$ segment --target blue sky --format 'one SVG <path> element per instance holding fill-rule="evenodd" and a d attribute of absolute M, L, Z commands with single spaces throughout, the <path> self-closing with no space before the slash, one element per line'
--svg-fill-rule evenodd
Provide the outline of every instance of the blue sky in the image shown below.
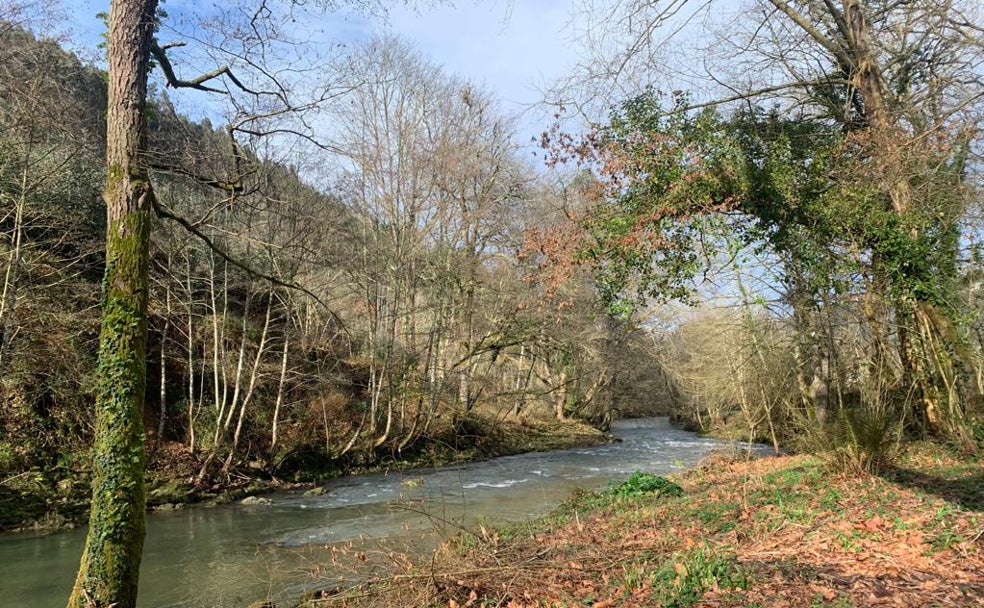
<path fill-rule="evenodd" d="M 310 12 L 311 20 L 304 23 L 317 37 L 344 43 L 366 40 L 375 34 L 388 31 L 409 39 L 429 58 L 442 65 L 450 72 L 492 90 L 502 101 L 502 109 L 509 113 L 522 113 L 519 138 L 525 143 L 543 129 L 550 111 L 534 106 L 542 98 L 541 91 L 545 85 L 567 74 L 578 60 L 577 46 L 572 42 L 571 22 L 576 0 L 464 0 L 459 2 L 394 8 L 384 19 Z M 75 49 L 85 54 L 95 48 L 104 25 L 94 15 L 108 9 L 108 0 L 70 0 L 64 3 L 68 12 L 67 30 Z M 172 19 L 180 19 L 188 9 L 201 15 L 225 10 L 221 1 L 167 0 L 162 4 Z"/>

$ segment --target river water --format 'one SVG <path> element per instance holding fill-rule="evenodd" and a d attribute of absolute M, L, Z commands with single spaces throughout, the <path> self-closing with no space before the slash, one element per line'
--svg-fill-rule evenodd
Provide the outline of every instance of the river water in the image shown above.
<path fill-rule="evenodd" d="M 394 551 L 421 550 L 449 533 L 484 522 L 518 521 L 547 513 L 577 488 L 596 489 L 640 471 L 665 474 L 691 467 L 705 454 L 728 444 L 671 427 L 665 417 L 618 421 L 611 431 L 622 441 L 599 447 L 512 456 L 458 466 L 410 472 L 349 477 L 332 482 L 321 497 L 296 494 L 272 495 L 272 505 L 200 507 L 149 515 L 138 605 L 142 608 L 242 608 L 258 598 L 295 599 L 306 589 L 333 587 L 345 574 L 326 566 L 339 551 L 386 556 Z M 4 606 L 31 606 L 35 608 L 62 608 L 70 591 L 84 540 L 84 529 L 43 537 L 13 536 L 0 539 L 0 603 Z"/>

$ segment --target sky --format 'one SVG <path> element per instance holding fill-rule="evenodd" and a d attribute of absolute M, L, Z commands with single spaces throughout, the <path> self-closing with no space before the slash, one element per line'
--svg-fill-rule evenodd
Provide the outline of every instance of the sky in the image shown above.
<path fill-rule="evenodd" d="M 385 17 L 319 15 L 316 21 L 303 24 L 319 31 L 321 36 L 344 43 L 364 41 L 379 33 L 388 32 L 408 39 L 430 59 L 443 66 L 448 72 L 491 90 L 501 101 L 501 107 L 506 113 L 519 115 L 517 139 L 526 144 L 545 128 L 550 110 L 537 104 L 542 98 L 541 92 L 546 85 L 568 74 L 579 58 L 570 23 L 578 0 L 462 0 L 454 3 L 420 3 L 391 9 Z M 67 32 L 76 50 L 93 57 L 104 25 L 95 15 L 108 9 L 108 0 L 71 0 L 63 4 L 67 7 Z M 198 12 L 221 11 L 222 1 L 166 0 L 163 5 L 173 20 L 178 18 L 188 6 Z M 195 111 L 183 108 L 193 116 Z"/>
<path fill-rule="evenodd" d="M 424 54 L 441 64 L 451 73 L 464 77 L 492 91 L 501 100 L 503 109 L 508 113 L 518 115 L 518 140 L 527 145 L 547 127 L 553 109 L 542 105 L 543 90 L 553 82 L 569 74 L 579 59 L 579 48 L 573 38 L 571 22 L 576 0 L 467 0 L 456 4 L 415 11 L 405 8 L 392 11 L 388 20 L 389 30 L 413 41 Z"/>
<path fill-rule="evenodd" d="M 389 26 L 391 30 L 414 41 L 424 53 L 444 65 L 449 71 L 472 79 L 496 92 L 506 106 L 519 111 L 540 100 L 542 86 L 566 75 L 578 60 L 578 50 L 569 27 L 574 11 L 574 0 L 500 0 L 492 2 L 467 2 L 414 12 L 406 8 L 392 12 Z"/>

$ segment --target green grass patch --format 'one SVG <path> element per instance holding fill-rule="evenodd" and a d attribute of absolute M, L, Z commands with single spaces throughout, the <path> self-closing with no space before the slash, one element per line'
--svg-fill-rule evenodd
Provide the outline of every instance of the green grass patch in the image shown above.
<path fill-rule="evenodd" d="M 714 589 L 724 589 L 735 590 L 748 588 L 749 576 L 733 558 L 714 554 L 703 548 L 697 548 L 667 561 L 663 566 L 653 574 L 653 595 L 654 605 L 663 606 L 667 608 L 685 608 L 699 602 L 707 591 Z"/>
<path fill-rule="evenodd" d="M 623 482 L 614 485 L 607 491 L 608 495 L 622 498 L 647 496 L 666 497 L 679 497 L 683 495 L 683 490 L 679 485 L 663 477 L 637 471 Z"/>

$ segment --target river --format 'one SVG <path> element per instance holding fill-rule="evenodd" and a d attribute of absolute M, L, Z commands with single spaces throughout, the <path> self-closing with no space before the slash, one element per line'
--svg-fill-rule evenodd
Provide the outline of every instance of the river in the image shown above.
<path fill-rule="evenodd" d="M 576 488 L 597 489 L 639 470 L 663 475 L 691 467 L 705 454 L 728 444 L 671 427 L 665 417 L 618 421 L 612 429 L 619 442 L 599 447 L 518 455 L 445 468 L 342 478 L 328 485 L 324 495 L 283 494 L 270 496 L 271 505 L 200 507 L 150 514 L 141 573 L 140 608 L 243 608 L 254 600 L 297 598 L 304 589 L 333 587 L 343 575 L 326 565 L 339 550 L 387 556 L 390 552 L 431 546 L 445 534 L 479 523 L 516 521 L 546 514 Z M 69 595 L 84 540 L 83 528 L 44 537 L 16 536 L 0 538 L 0 601 L 1 605 L 61 608 Z"/>

